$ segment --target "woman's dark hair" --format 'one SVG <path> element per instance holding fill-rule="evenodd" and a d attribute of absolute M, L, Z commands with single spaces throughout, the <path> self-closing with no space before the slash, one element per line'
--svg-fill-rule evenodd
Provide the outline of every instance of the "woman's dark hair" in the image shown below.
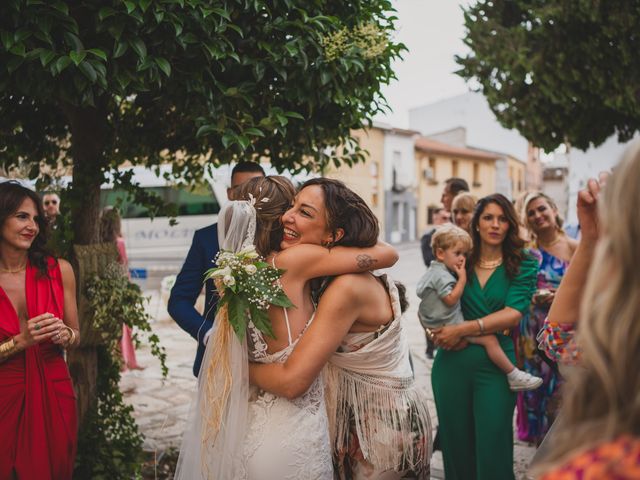
<path fill-rule="evenodd" d="M 404 313 L 409 309 L 409 303 L 406 292 L 406 286 L 402 283 L 398 281 L 394 281 L 396 287 L 398 291 L 400 307 L 401 307 L 401 312 Z"/>
<path fill-rule="evenodd" d="M 519 222 L 513 205 L 503 194 L 493 194 L 482 198 L 477 202 L 471 222 L 471 233 L 473 241 L 473 247 L 467 264 L 467 268 L 470 274 L 480 258 L 480 249 L 481 241 L 478 227 L 480 218 L 486 208 L 490 204 L 495 204 L 501 208 L 508 222 L 509 226 L 508 230 L 502 245 L 503 261 L 509 278 L 513 278 L 518 275 L 520 269 L 520 265 L 524 257 L 523 247 L 525 242 L 519 237 Z"/>
<path fill-rule="evenodd" d="M 344 246 L 363 247 L 370 247 L 376 245 L 379 235 L 379 227 L 378 220 L 363 199 L 349 188 L 341 181 L 327 178 L 315 178 L 307 181 L 301 186 L 300 190 L 310 186 L 316 185 L 323 189 L 324 197 L 324 202 L 327 213 L 327 224 L 335 240 L 338 229 L 343 229 L 344 233 L 342 239 L 337 239 L 334 243 Z"/>
<path fill-rule="evenodd" d="M 117 209 L 108 205 L 102 210 L 100 218 L 100 240 L 104 243 L 116 243 L 117 238 L 121 236 L 121 217 Z"/>
<path fill-rule="evenodd" d="M 282 215 L 289 209 L 295 196 L 295 188 L 290 180 L 282 176 L 268 176 L 266 177 L 256 177 L 236 187 L 234 194 L 236 200 L 251 200 L 250 194 L 255 199 L 256 217 L 256 228 L 255 241 L 256 251 L 266 257 L 270 252 L 279 250 L 283 235 L 283 230 L 281 220 Z"/>
<path fill-rule="evenodd" d="M 40 275 L 48 276 L 47 257 L 52 256 L 46 247 L 48 239 L 49 226 L 46 219 L 41 199 L 36 193 L 14 181 L 8 181 L 0 184 L 0 230 L 3 226 L 7 218 L 17 212 L 24 200 L 28 198 L 32 200 L 35 206 L 37 213 L 35 219 L 36 224 L 38 225 L 39 231 L 31 245 L 28 251 L 28 258 L 31 264 L 39 270 Z"/>

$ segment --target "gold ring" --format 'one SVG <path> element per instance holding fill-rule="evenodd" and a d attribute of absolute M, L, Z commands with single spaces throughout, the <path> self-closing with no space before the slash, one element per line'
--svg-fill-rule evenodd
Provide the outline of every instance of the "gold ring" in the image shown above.
<path fill-rule="evenodd" d="M 39 331 L 41 328 L 39 324 L 40 323 L 36 323 L 34 328 L 35 328 L 36 331 Z"/>

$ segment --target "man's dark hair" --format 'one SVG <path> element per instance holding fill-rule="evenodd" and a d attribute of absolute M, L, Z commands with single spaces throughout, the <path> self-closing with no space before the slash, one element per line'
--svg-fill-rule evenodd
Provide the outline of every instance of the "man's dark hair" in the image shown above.
<path fill-rule="evenodd" d="M 470 190 L 469 186 L 466 180 L 458 177 L 453 177 L 446 180 L 444 184 L 449 185 L 449 190 L 454 198 L 458 194 L 463 191 L 468 193 Z"/>
<path fill-rule="evenodd" d="M 241 161 L 232 169 L 231 178 L 237 173 L 241 173 L 252 172 L 259 173 L 263 176 L 266 176 L 265 172 L 263 168 L 259 163 L 248 161 Z"/>

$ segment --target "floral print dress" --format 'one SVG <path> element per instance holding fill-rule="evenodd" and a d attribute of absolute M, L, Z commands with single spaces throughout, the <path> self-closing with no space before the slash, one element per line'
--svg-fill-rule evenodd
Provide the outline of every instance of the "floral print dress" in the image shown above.
<path fill-rule="evenodd" d="M 543 385 L 536 390 L 518 393 L 517 402 L 517 435 L 520 440 L 532 442 L 539 444 L 542 440 L 556 417 L 559 405 L 559 388 L 562 382 L 557 365 L 539 350 L 537 336 L 544 325 L 544 321 L 548 314 L 550 305 L 540 305 L 532 303 L 527 314 L 522 319 L 519 330 L 515 332 L 514 342 L 517 346 L 518 367 L 533 375 L 543 378 Z M 568 266 L 568 262 L 561 260 L 542 249 L 530 249 L 529 253 L 538 259 L 539 265 L 537 280 L 537 289 L 557 289 Z"/>

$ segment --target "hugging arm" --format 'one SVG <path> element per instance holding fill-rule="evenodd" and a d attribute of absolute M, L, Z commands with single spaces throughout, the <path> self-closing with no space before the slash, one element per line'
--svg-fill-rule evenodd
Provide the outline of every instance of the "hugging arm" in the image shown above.
<path fill-rule="evenodd" d="M 303 335 L 290 356 L 285 363 L 262 364 L 254 363 L 250 364 L 250 381 L 261 388 L 276 395 L 291 399 L 299 396 L 306 392 L 336 349 L 359 315 L 360 307 L 360 301 L 354 291 L 353 283 L 346 278 L 338 277 L 331 284 L 323 295 L 315 315 L 314 321 Z"/>
<path fill-rule="evenodd" d="M 346 247 L 339 246 L 329 249 L 315 244 L 303 244 L 294 246 L 279 253 L 278 258 L 278 266 L 287 270 L 291 273 L 295 272 L 299 277 L 308 279 L 326 276 L 363 272 L 393 266 L 397 261 L 399 257 L 395 248 L 385 242 L 378 242 L 375 246 L 366 248 Z"/>

